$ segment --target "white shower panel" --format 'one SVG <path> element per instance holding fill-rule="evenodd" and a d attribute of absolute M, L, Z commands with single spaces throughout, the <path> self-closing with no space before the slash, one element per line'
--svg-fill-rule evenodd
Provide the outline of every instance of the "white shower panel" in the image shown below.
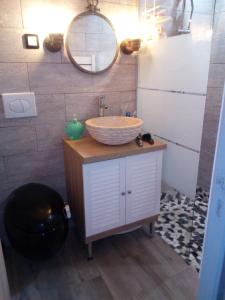
<path fill-rule="evenodd" d="M 210 26 L 211 15 L 195 15 L 193 21 L 192 30 L 192 34 L 183 35 L 160 40 L 156 42 L 149 43 L 148 47 L 142 50 L 141 54 L 139 55 L 138 74 L 138 87 L 145 88 L 153 88 L 163 90 L 168 90 L 183 91 L 187 92 L 205 94 L 207 89 L 208 74 L 209 66 L 211 41 L 210 34 Z"/>
<path fill-rule="evenodd" d="M 197 181 L 199 158 L 199 153 L 190 150 L 169 142 L 167 142 L 167 148 L 164 154 L 163 160 L 162 179 L 166 184 L 177 189 L 179 191 L 183 193 L 192 199 L 194 199 L 195 195 Z"/>
<path fill-rule="evenodd" d="M 209 1 L 197 1 L 191 25 L 191 32 L 188 34 L 183 34 L 171 37 L 148 41 L 139 53 L 138 60 L 138 93 L 137 98 L 138 116 L 144 120 L 144 126 L 146 130 L 163 138 L 168 141 L 168 148 L 165 153 L 163 172 L 163 179 L 167 184 L 191 197 L 195 194 L 198 170 L 199 156 L 203 124 L 205 103 L 205 98 L 207 91 L 208 74 L 210 57 L 211 39 L 211 23 L 212 19 L 210 5 Z M 139 0 L 140 6 L 139 17 L 143 19 L 142 8 L 146 1 Z M 167 24 L 163 24 L 165 31 L 169 28 Z M 168 2 L 170 6 L 174 1 Z M 176 27 L 177 23 L 172 24 Z"/>
<path fill-rule="evenodd" d="M 137 105 L 138 111 L 138 116 L 144 120 L 144 126 L 145 130 L 149 131 L 159 136 L 192 149 L 199 151 L 200 149 L 204 114 L 205 100 L 205 96 L 199 96 L 187 94 L 181 94 L 148 90 L 138 88 L 138 101 Z"/>

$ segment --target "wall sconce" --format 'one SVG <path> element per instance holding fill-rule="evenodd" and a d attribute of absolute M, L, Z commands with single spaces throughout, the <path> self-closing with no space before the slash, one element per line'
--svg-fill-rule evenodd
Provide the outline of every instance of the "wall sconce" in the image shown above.
<path fill-rule="evenodd" d="M 141 39 L 128 39 L 124 40 L 121 44 L 120 47 L 121 50 L 124 54 L 129 55 L 136 51 L 139 51 L 141 44 Z"/>
<path fill-rule="evenodd" d="M 56 33 L 58 34 L 50 34 L 46 37 L 44 41 L 44 45 L 47 49 L 48 51 L 52 52 L 56 52 L 60 51 L 63 45 L 63 34 Z"/>

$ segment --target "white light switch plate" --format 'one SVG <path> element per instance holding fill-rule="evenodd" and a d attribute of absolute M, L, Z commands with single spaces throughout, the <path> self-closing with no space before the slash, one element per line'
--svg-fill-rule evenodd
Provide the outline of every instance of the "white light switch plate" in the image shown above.
<path fill-rule="evenodd" d="M 28 93 L 6 93 L 2 94 L 3 105 L 4 109 L 4 113 L 6 118 L 17 118 L 28 117 L 37 116 L 37 112 L 35 100 L 35 94 L 30 92 Z"/>

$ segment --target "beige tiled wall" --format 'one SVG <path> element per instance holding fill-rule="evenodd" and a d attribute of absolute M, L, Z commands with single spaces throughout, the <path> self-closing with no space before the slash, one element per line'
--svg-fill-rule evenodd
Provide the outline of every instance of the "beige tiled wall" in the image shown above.
<path fill-rule="evenodd" d="M 215 148 L 217 134 L 223 89 L 225 77 L 225 1 L 222 0 L 217 1 L 215 20 L 215 24 L 212 43 L 211 56 L 207 94 L 206 101 L 203 131 L 200 160 L 199 167 L 198 184 L 208 190 L 209 190 L 212 171 Z"/>
<path fill-rule="evenodd" d="M 8 194 L 17 187 L 28 182 L 41 182 L 51 186 L 65 196 L 64 166 L 63 159 L 62 139 L 66 122 L 76 113 L 80 119 L 84 120 L 98 115 L 97 96 L 105 93 L 109 109 L 106 114 L 119 114 L 127 110 L 132 111 L 136 110 L 136 58 L 132 56 L 126 57 L 120 54 L 116 63 L 111 69 L 101 75 L 89 75 L 78 70 L 70 63 L 64 50 L 59 53 L 52 54 L 43 48 L 41 39 L 41 47 L 37 50 L 27 50 L 22 47 L 22 33 L 34 33 L 29 26 L 29 18 L 28 11 L 32 6 L 45 4 L 54 5 L 60 8 L 65 6 L 73 16 L 85 10 L 86 0 L 0 0 L 0 93 L 35 91 L 38 116 L 33 118 L 15 119 L 4 119 L 2 101 L 0 101 L 0 202 L 3 203 Z M 112 14 L 123 12 L 137 14 L 137 0 L 105 0 L 100 2 L 101 12 L 111 19 Z M 40 23 L 43 18 L 40 14 Z"/>

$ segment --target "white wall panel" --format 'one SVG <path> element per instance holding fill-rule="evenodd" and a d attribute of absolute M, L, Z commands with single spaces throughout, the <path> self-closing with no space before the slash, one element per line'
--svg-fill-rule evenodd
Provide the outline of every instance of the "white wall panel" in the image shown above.
<path fill-rule="evenodd" d="M 200 96 L 185 94 L 181 94 L 147 90 L 138 88 L 138 102 L 137 104 L 138 116 L 144 120 L 144 129 L 164 138 L 171 140 L 175 142 L 199 151 L 200 150 L 202 130 L 204 114 L 205 96 Z"/>

